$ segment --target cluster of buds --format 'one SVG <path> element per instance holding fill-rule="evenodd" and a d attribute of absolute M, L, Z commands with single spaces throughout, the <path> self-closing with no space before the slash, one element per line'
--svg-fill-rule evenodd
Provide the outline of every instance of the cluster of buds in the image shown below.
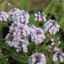
<path fill-rule="evenodd" d="M 52 37 L 51 42 L 51 46 L 49 46 L 49 52 L 55 52 L 54 49 L 55 48 L 57 48 L 54 46 L 59 46 L 60 43 L 59 38 L 55 39 L 56 38 L 53 39 Z"/>

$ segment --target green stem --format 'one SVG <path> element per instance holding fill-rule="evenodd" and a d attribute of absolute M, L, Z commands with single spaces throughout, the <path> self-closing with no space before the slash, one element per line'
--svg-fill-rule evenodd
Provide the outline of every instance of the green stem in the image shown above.
<path fill-rule="evenodd" d="M 49 40 L 45 42 L 42 46 L 39 51 L 40 52 L 43 47 L 44 49 L 44 47 L 48 42 Z"/>
<path fill-rule="evenodd" d="M 36 52 L 38 52 L 38 45 L 34 45 L 36 46 L 35 51 Z"/>
<path fill-rule="evenodd" d="M 24 53 L 27 58 L 28 58 L 28 55 L 25 53 Z"/>

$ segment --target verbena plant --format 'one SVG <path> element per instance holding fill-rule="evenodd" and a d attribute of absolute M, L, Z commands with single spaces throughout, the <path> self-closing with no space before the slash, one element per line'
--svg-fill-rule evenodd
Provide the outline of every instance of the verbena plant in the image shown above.
<path fill-rule="evenodd" d="M 49 5 L 44 11 L 44 12 L 37 11 L 39 12 L 37 12 L 33 15 L 30 14 L 24 10 L 21 10 L 17 8 L 14 8 L 13 5 L 12 6 L 9 2 L 8 5 L 10 9 L 8 12 L 3 12 L 5 11 L 0 12 L 0 21 L 4 23 L 5 26 L 9 28 L 9 32 L 6 36 L 5 39 L 0 39 L 1 43 L 0 44 L 0 54 L 1 64 L 10 64 L 10 58 L 11 56 L 14 60 L 12 61 L 16 60 L 18 64 L 51 64 L 51 63 L 55 64 L 64 63 L 64 52 L 63 52 L 61 47 L 60 46 L 61 43 L 59 37 L 56 36 L 56 35 L 59 31 L 60 27 L 58 23 L 57 24 L 56 20 L 49 18 L 51 19 L 47 19 L 47 15 L 45 15 L 45 13 L 48 14 L 50 6 L 51 6 L 52 3 L 53 5 L 53 0 L 52 1 Z"/>

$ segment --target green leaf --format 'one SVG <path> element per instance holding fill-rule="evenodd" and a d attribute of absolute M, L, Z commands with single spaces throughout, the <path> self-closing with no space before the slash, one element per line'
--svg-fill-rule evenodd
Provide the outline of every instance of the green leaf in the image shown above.
<path fill-rule="evenodd" d="M 22 9 L 27 10 L 27 5 L 30 0 L 20 0 L 20 4 L 19 8 Z"/>
<path fill-rule="evenodd" d="M 64 31 L 64 17 L 62 17 L 59 23 L 61 29 Z"/>
<path fill-rule="evenodd" d="M 47 14 L 48 14 L 50 10 L 52 5 L 53 5 L 53 0 L 52 0 L 48 6 L 44 9 L 44 13 Z"/>
<path fill-rule="evenodd" d="M 11 57 L 17 61 L 24 64 L 28 63 L 28 61 L 23 59 L 24 58 L 21 58 L 17 55 L 14 53 L 10 54 Z"/>

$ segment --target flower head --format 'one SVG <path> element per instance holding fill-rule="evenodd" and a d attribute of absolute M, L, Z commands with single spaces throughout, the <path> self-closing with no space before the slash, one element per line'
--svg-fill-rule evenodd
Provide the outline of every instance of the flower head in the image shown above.
<path fill-rule="evenodd" d="M 7 20 L 9 17 L 8 13 L 7 13 L 3 11 L 1 12 L 0 13 L 0 21 L 7 21 Z"/>
<path fill-rule="evenodd" d="M 8 12 L 9 13 L 9 17 L 11 18 L 8 18 L 12 21 L 15 21 L 20 22 L 24 24 L 28 24 L 29 22 L 29 17 L 30 17 L 27 11 L 26 13 L 25 10 L 22 10 L 15 8 L 13 9 Z"/>
<path fill-rule="evenodd" d="M 46 64 L 46 59 L 44 54 L 40 53 L 36 53 L 32 54 L 29 58 L 29 62 L 28 60 L 29 64 Z"/>
<path fill-rule="evenodd" d="M 58 53 L 53 54 L 53 59 L 54 63 L 55 61 L 59 61 L 60 59 L 60 62 L 64 62 L 64 53 L 62 52 Z"/>
<path fill-rule="evenodd" d="M 56 20 L 51 20 L 51 19 L 45 23 L 44 26 L 45 28 L 44 29 L 45 31 L 49 31 L 51 35 L 52 34 L 56 34 L 57 32 L 57 30 L 58 32 L 60 27 L 57 22 L 54 21 Z"/>
<path fill-rule="evenodd" d="M 46 15 L 42 12 L 43 13 L 39 12 L 37 13 L 35 13 L 35 21 L 38 20 L 38 21 L 42 21 L 46 22 Z"/>
<path fill-rule="evenodd" d="M 29 43 L 29 42 L 28 38 L 27 38 L 29 34 L 27 33 L 29 32 L 26 32 L 29 31 L 27 27 L 27 30 L 25 29 L 24 26 L 26 25 L 24 25 L 19 22 L 14 22 L 10 28 L 9 32 L 6 37 L 6 42 L 8 45 L 12 47 L 13 45 L 15 47 L 17 51 L 21 51 L 22 48 L 24 52 L 27 52 L 27 47 Z"/>
<path fill-rule="evenodd" d="M 45 34 L 44 30 L 43 30 L 40 28 L 33 27 L 31 31 L 31 35 L 30 33 L 31 37 L 31 41 L 35 43 L 36 44 L 42 43 L 43 42 L 45 38 Z"/>

